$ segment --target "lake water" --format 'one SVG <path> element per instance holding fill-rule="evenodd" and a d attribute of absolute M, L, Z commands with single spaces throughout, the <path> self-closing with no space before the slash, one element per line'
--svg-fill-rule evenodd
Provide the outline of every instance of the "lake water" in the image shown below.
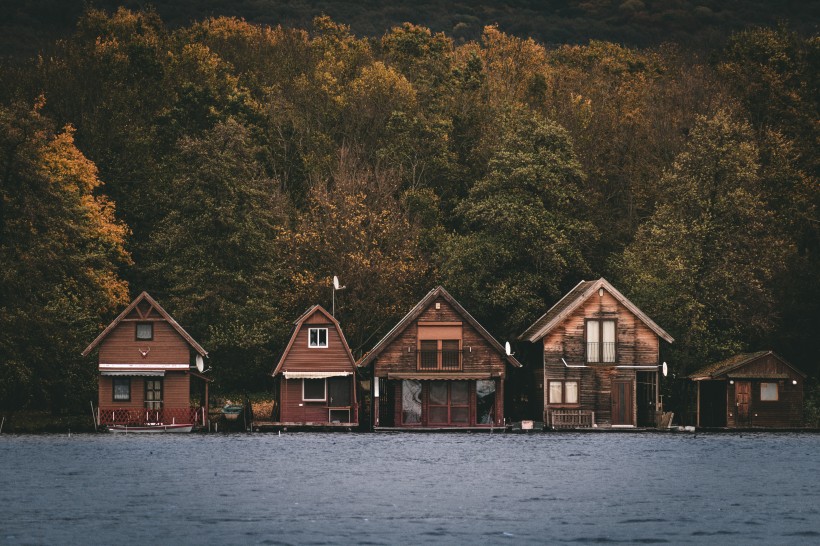
<path fill-rule="evenodd" d="M 507 544 L 555 542 L 594 543 L 723 543 L 799 544 L 820 542 L 820 434 L 690 434 L 364 434 L 253 434 L 0 436 L 0 544 L 64 544 L 185 543 L 216 544 L 357 543 L 380 544 L 452 543 Z"/>

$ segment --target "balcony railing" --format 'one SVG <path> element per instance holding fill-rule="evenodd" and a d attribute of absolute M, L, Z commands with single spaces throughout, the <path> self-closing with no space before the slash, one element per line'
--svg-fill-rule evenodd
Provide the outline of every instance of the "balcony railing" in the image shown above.
<path fill-rule="evenodd" d="M 616 342 L 587 342 L 587 362 L 592 363 L 614 363 L 616 360 Z"/>
<path fill-rule="evenodd" d="M 203 425 L 205 416 L 202 408 L 164 408 L 160 409 L 103 407 L 99 409 L 99 425 L 117 425 L 140 426 L 152 424 L 186 424 Z"/>
<path fill-rule="evenodd" d="M 462 369 L 462 351 L 457 349 L 453 350 L 444 349 L 446 350 L 422 350 L 418 351 L 418 369 L 426 371 L 458 371 Z"/>
<path fill-rule="evenodd" d="M 549 426 L 554 429 L 592 428 L 594 423 L 594 412 L 587 410 L 562 409 L 558 410 L 549 410 Z"/>

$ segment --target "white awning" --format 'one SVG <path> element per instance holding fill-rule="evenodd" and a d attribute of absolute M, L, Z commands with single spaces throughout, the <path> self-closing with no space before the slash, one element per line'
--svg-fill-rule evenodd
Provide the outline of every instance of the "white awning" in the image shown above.
<path fill-rule="evenodd" d="M 352 375 L 352 372 L 348 371 L 286 371 L 282 373 L 286 379 L 321 379 L 333 377 L 342 377 Z"/>
<path fill-rule="evenodd" d="M 141 371 L 135 370 L 133 371 L 102 371 L 101 374 L 103 376 L 159 376 L 161 377 L 165 375 L 165 372 L 161 370 L 143 370 Z"/>

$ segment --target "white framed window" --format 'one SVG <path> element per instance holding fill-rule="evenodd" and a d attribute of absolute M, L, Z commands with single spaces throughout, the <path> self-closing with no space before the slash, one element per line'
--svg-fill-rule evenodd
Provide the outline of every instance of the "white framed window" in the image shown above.
<path fill-rule="evenodd" d="M 302 397 L 303 401 L 314 402 L 322 402 L 327 400 L 327 390 L 326 379 L 303 379 L 302 388 Z"/>
<path fill-rule="evenodd" d="M 309 348 L 328 348 L 328 328 L 309 328 Z"/>
<path fill-rule="evenodd" d="M 548 394 L 549 404 L 578 404 L 578 381 L 553 381 L 549 381 Z"/>
<path fill-rule="evenodd" d="M 761 401 L 779 401 L 778 383 L 774 382 L 762 382 L 760 385 L 760 397 Z"/>
<path fill-rule="evenodd" d="M 586 350 L 587 363 L 612 363 L 616 362 L 617 351 L 616 344 L 616 320 L 600 320 L 588 319 L 585 324 Z"/>

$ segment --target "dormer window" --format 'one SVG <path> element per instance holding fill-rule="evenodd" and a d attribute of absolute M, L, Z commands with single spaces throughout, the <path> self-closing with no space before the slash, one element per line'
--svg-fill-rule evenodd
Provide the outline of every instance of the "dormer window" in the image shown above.
<path fill-rule="evenodd" d="M 589 363 L 614 363 L 616 360 L 616 320 L 596 320 L 590 319 L 586 321 L 586 361 Z"/>
<path fill-rule="evenodd" d="M 309 328 L 309 348 L 328 348 L 328 328 Z"/>
<path fill-rule="evenodd" d="M 147 322 L 143 323 L 139 321 L 136 325 L 136 341 L 149 341 L 153 340 L 153 323 Z"/>

